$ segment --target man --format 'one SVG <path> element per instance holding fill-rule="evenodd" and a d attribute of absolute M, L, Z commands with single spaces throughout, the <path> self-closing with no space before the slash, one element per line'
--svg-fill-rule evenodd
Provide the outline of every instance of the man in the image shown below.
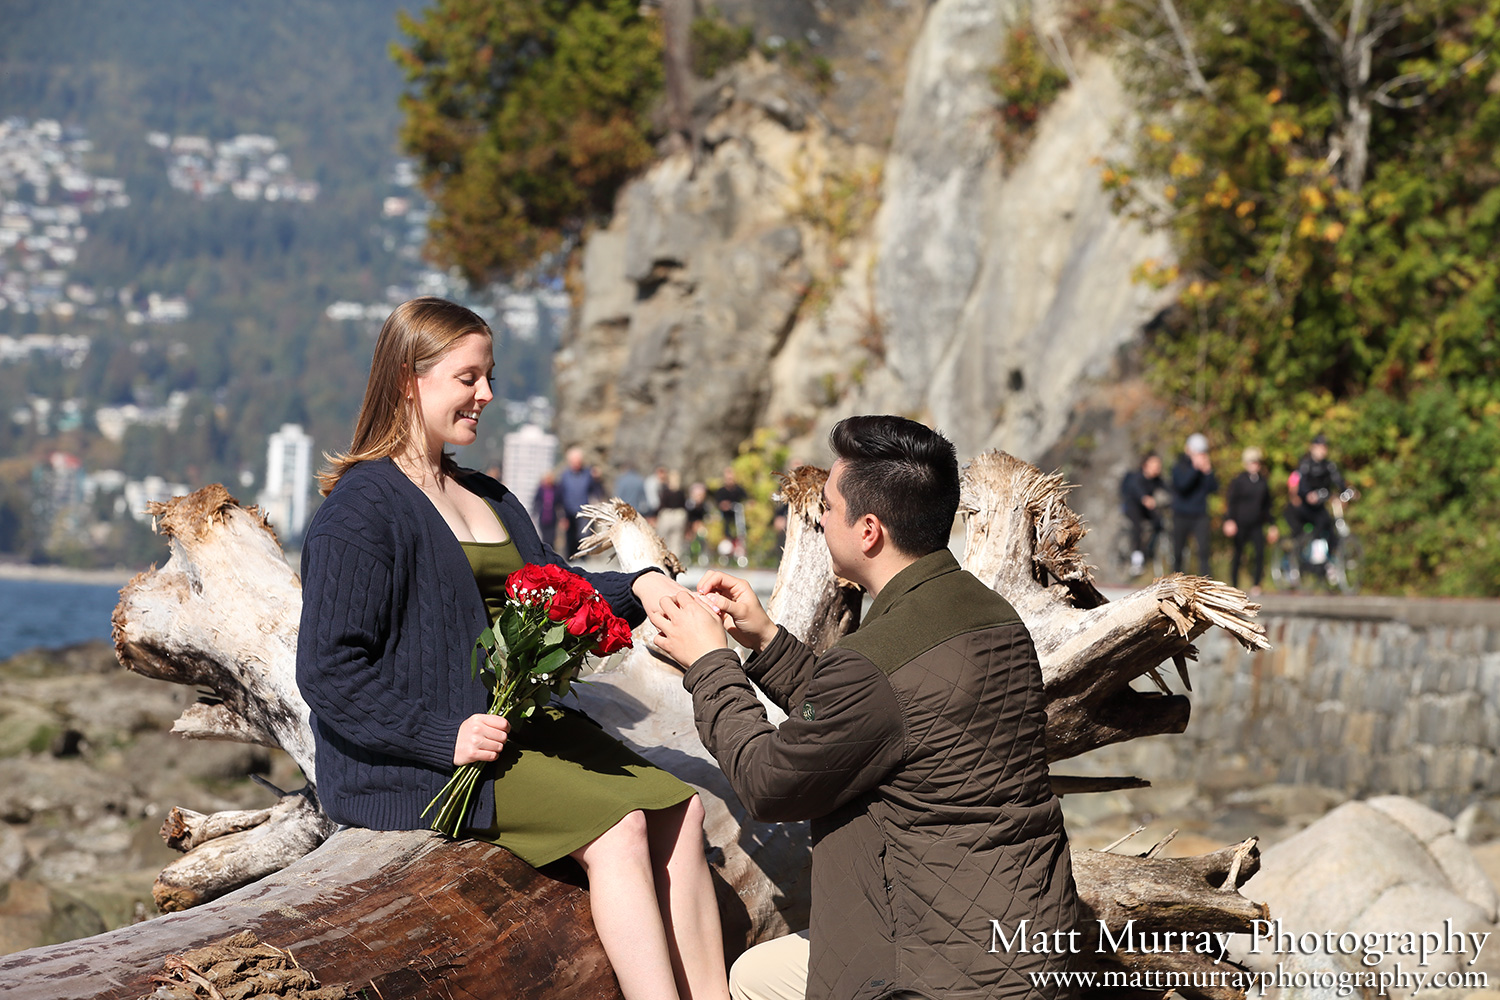
<path fill-rule="evenodd" d="M 1163 529 L 1163 519 L 1157 504 L 1155 493 L 1166 490 L 1161 478 L 1162 460 L 1154 450 L 1143 457 L 1138 468 L 1127 473 L 1120 484 L 1121 509 L 1131 526 L 1132 549 L 1130 559 L 1130 573 L 1137 576 L 1144 570 L 1148 552 L 1154 557 Z"/>
<path fill-rule="evenodd" d="M 583 523 L 578 515 L 581 508 L 593 500 L 603 499 L 604 493 L 600 479 L 584 463 L 584 453 L 581 447 L 574 446 L 569 448 L 565 456 L 566 467 L 558 477 L 558 489 L 564 517 L 566 556 L 575 554 L 581 542 Z"/>
<path fill-rule="evenodd" d="M 1222 531 L 1232 542 L 1232 554 L 1230 566 L 1230 583 L 1238 588 L 1243 551 L 1249 545 L 1252 553 L 1250 596 L 1259 596 L 1263 577 L 1265 548 L 1268 538 L 1274 544 L 1278 536 L 1271 514 L 1271 491 L 1266 479 L 1262 451 L 1255 447 L 1247 447 L 1242 453 L 1243 470 L 1230 482 L 1227 492 L 1226 515 Z"/>
<path fill-rule="evenodd" d="M 1328 507 L 1328 499 L 1347 490 L 1346 483 L 1336 463 L 1330 458 L 1327 436 L 1320 432 L 1310 441 L 1308 453 L 1301 458 L 1297 471 L 1298 477 L 1297 492 L 1301 501 L 1300 524 L 1311 525 L 1316 539 L 1321 539 L 1326 544 L 1326 555 L 1332 555 L 1337 545 L 1337 535 L 1334 526 L 1334 518 Z"/>
<path fill-rule="evenodd" d="M 906 996 L 1059 997 L 1065 988 L 1030 980 L 1029 973 L 1067 970 L 1069 954 L 995 946 L 996 926 L 1010 940 L 1023 919 L 1028 931 L 1067 934 L 1077 921 L 1077 903 L 1062 815 L 1048 778 L 1044 735 L 1046 716 L 1040 669 L 1031 639 L 1010 604 L 959 566 L 946 546 L 960 495 L 954 446 L 921 424 L 895 416 L 860 416 L 836 424 L 830 440 L 837 457 L 824 490 L 823 530 L 835 573 L 864 587 L 874 599 L 863 626 L 820 657 L 770 620 L 746 582 L 713 570 L 703 576 L 698 594 L 664 598 L 651 618 L 661 631 L 657 646 L 685 667 L 700 735 L 752 815 L 767 821 L 813 821 L 812 906 L 810 933 L 758 945 L 741 957 L 730 977 L 734 997 L 857 1000 Z M 780 728 L 771 725 L 752 688 L 752 680 L 789 713 Z M 729 646 L 724 627 L 753 653 L 743 667 Z"/>
<path fill-rule="evenodd" d="M 647 499 L 646 480 L 632 463 L 626 463 L 614 482 L 614 495 L 623 500 L 642 515 L 654 514 L 654 508 L 647 510 Z"/>
<path fill-rule="evenodd" d="M 724 537 L 720 544 L 720 555 L 723 562 L 733 555 L 741 565 L 745 565 L 744 541 L 740 536 L 740 527 L 744 512 L 744 503 L 748 497 L 746 489 L 738 483 L 734 468 L 725 467 L 721 486 L 714 491 L 713 498 L 722 518 Z"/>
<path fill-rule="evenodd" d="M 1177 459 L 1171 474 L 1173 525 L 1173 567 L 1175 572 L 1184 572 L 1186 551 L 1189 537 L 1195 541 L 1198 553 L 1198 575 L 1210 576 L 1211 527 L 1208 511 L 1208 499 L 1218 488 L 1218 481 L 1212 469 L 1207 438 L 1202 433 L 1194 433 L 1187 439 L 1184 453 Z"/>

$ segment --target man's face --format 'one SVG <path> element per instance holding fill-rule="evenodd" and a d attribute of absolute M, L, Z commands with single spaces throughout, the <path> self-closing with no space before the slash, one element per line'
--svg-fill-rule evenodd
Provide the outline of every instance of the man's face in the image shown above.
<path fill-rule="evenodd" d="M 1145 460 L 1142 467 L 1142 471 L 1147 478 L 1154 478 L 1160 475 L 1162 468 L 1162 464 L 1161 459 L 1157 456 L 1151 456 Z"/>
<path fill-rule="evenodd" d="M 859 565 L 858 558 L 862 553 L 857 525 L 848 525 L 847 520 L 847 505 L 838 484 L 845 470 L 845 462 L 840 458 L 832 467 L 822 492 L 824 512 L 820 521 L 820 526 L 829 550 L 834 572 L 845 579 L 855 579 L 850 573 L 851 569 Z"/>
<path fill-rule="evenodd" d="M 566 455 L 566 460 L 569 468 L 575 472 L 581 470 L 583 466 L 584 456 L 582 451 L 577 449 L 570 449 Z"/>
<path fill-rule="evenodd" d="M 1315 443 L 1310 446 L 1310 455 L 1316 461 L 1322 461 L 1327 458 L 1329 451 L 1327 444 Z"/>

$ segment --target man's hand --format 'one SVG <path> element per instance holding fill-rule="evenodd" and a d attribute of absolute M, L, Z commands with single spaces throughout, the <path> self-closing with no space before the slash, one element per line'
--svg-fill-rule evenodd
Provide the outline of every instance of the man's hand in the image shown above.
<path fill-rule="evenodd" d="M 655 612 L 664 597 L 672 596 L 691 595 L 690 591 L 670 578 L 665 573 L 647 572 L 636 578 L 632 585 L 632 591 L 648 614 Z"/>
<path fill-rule="evenodd" d="M 777 635 L 777 626 L 766 613 L 748 581 L 711 569 L 703 575 L 697 586 L 697 593 L 722 616 L 724 627 L 737 642 L 754 652 L 761 652 Z"/>
<path fill-rule="evenodd" d="M 683 590 L 682 595 L 664 597 L 657 608 L 651 612 L 650 619 L 660 632 L 654 645 L 685 669 L 702 656 L 715 650 L 728 648 L 728 638 L 714 612 L 696 594 Z"/>
<path fill-rule="evenodd" d="M 1148 494 L 1141 497 L 1140 503 L 1146 510 L 1154 510 L 1157 505 L 1157 501 L 1153 495 Z"/>
<path fill-rule="evenodd" d="M 1226 537 L 1233 538 L 1237 534 L 1238 528 L 1236 522 L 1231 519 L 1226 519 L 1223 523 L 1223 532 Z"/>

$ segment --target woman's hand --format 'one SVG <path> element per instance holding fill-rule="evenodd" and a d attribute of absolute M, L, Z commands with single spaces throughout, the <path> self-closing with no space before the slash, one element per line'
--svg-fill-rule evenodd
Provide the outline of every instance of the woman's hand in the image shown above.
<path fill-rule="evenodd" d="M 657 609 L 651 612 L 650 619 L 660 633 L 653 644 L 685 669 L 704 654 L 715 650 L 728 648 L 728 639 L 716 613 L 696 595 L 684 589 L 681 596 L 668 596 L 662 599 Z"/>
<path fill-rule="evenodd" d="M 632 591 L 648 614 L 655 612 L 663 598 L 669 596 L 683 596 L 692 593 L 664 573 L 656 572 L 647 572 L 636 578 L 632 585 Z"/>
<path fill-rule="evenodd" d="M 702 599 L 722 615 L 724 626 L 735 640 L 753 652 L 760 652 L 776 636 L 778 628 L 764 610 L 748 581 L 711 569 L 703 575 L 696 588 Z"/>
<path fill-rule="evenodd" d="M 508 737 L 510 723 L 504 717 L 486 714 L 477 714 L 469 717 L 460 726 L 453 759 L 455 765 L 460 766 L 471 763 L 495 761 L 498 757 Z"/>

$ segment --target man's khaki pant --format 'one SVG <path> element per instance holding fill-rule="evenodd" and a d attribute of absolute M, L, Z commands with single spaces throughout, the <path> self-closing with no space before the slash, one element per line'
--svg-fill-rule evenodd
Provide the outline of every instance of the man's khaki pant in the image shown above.
<path fill-rule="evenodd" d="M 729 975 L 730 992 L 733 1000 L 804 1000 L 807 988 L 809 957 L 809 939 L 807 930 L 753 946 L 734 962 Z"/>

